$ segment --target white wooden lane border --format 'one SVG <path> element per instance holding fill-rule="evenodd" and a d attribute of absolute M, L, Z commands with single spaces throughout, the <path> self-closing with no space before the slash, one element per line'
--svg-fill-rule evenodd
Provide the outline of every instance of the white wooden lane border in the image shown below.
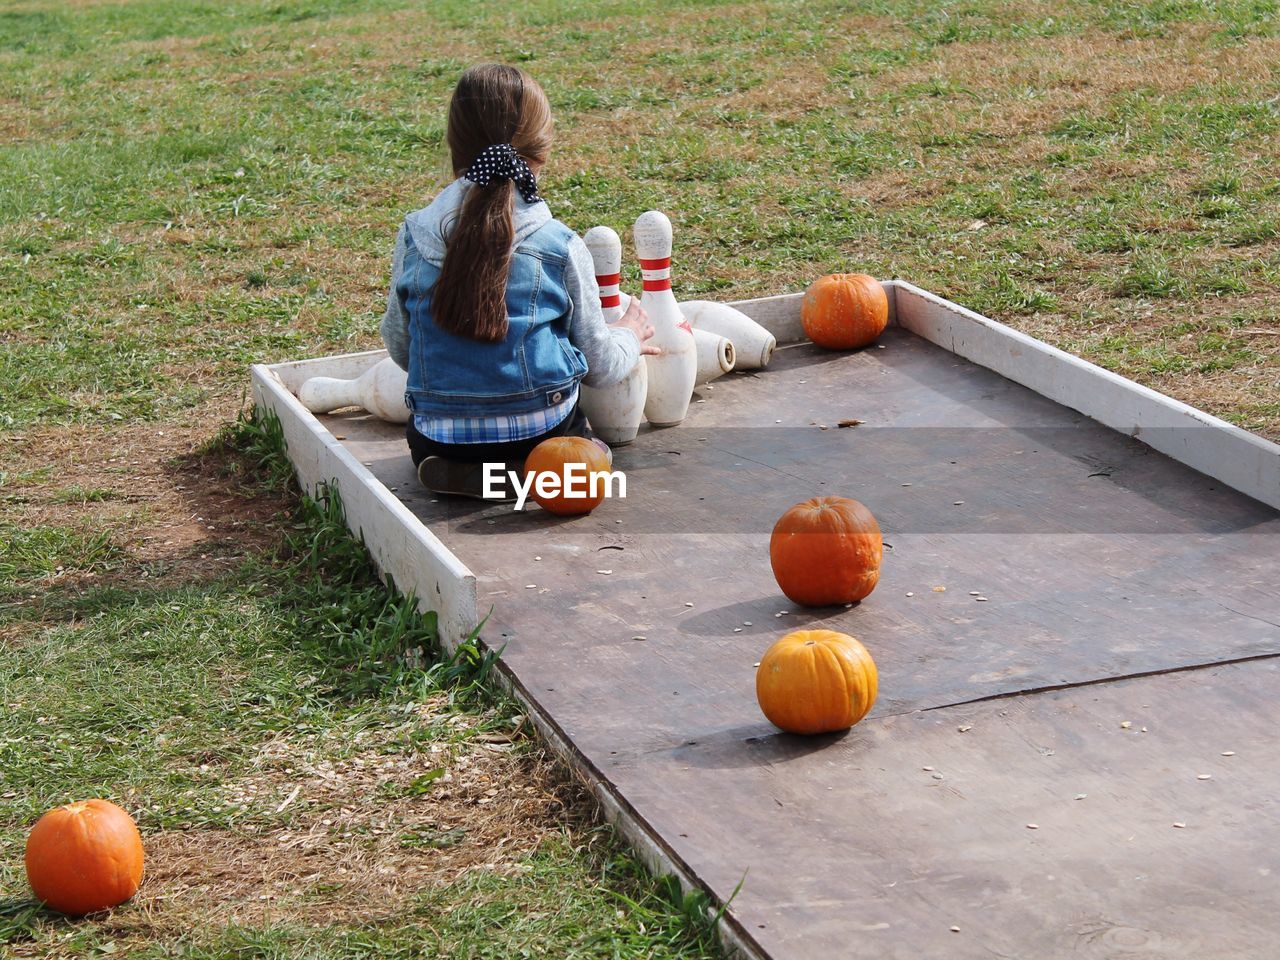
<path fill-rule="evenodd" d="M 1280 508 L 1280 446 L 1184 403 L 1175 400 L 903 281 L 893 283 L 897 324 L 951 352 L 999 374 L 1112 429 L 1134 437 L 1154 449 L 1271 507 Z"/>
<path fill-rule="evenodd" d="M 891 280 L 882 282 L 890 301 L 890 321 L 937 345 L 1117 431 L 1133 437 L 1161 453 L 1270 506 L 1280 509 L 1280 446 L 1189 405 L 1182 403 L 906 282 Z M 799 317 L 802 294 L 789 294 L 732 304 L 772 332 L 780 344 L 805 339 Z"/>
<path fill-rule="evenodd" d="M 421 609 L 435 611 L 441 639 L 451 648 L 478 624 L 475 575 L 311 413 L 304 408 L 293 393 L 305 378 L 321 374 L 347 378 L 355 377 L 387 354 L 383 350 L 374 352 L 273 366 L 254 365 L 251 372 L 253 401 L 261 409 L 274 411 L 282 426 L 289 458 L 293 463 L 301 486 L 314 497 L 321 486 L 332 486 L 341 496 L 348 526 L 365 545 L 381 574 L 393 576 L 398 591 L 416 596 Z"/>

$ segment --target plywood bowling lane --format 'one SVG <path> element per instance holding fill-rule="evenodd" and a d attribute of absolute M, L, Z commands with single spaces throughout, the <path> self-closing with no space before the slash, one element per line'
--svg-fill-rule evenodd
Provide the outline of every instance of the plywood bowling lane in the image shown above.
<path fill-rule="evenodd" d="M 1169 676 L 1164 671 L 1280 653 L 1280 519 L 1276 512 L 1038 395 L 895 328 L 876 349 L 832 354 L 807 344 L 780 348 L 766 372 L 730 375 L 698 391 L 680 428 L 642 431 L 614 460 L 628 477 L 628 496 L 574 521 L 430 495 L 416 486 L 398 428 L 363 417 L 325 418 L 331 429 L 477 574 L 480 611 L 494 610 L 485 633 L 520 685 L 593 768 L 720 898 L 749 872 L 732 912 L 746 934 L 776 957 L 1111 956 L 1106 950 L 1140 936 L 1148 956 L 1196 956 L 1192 920 L 1213 911 L 1190 903 L 1223 872 L 1220 888 L 1254 905 L 1279 834 L 1263 784 L 1276 785 L 1276 755 L 1266 753 L 1263 771 L 1184 795 L 1183 767 L 1209 749 L 1217 721 L 1228 738 L 1244 739 L 1280 712 L 1262 692 L 1277 679 L 1267 661 Z M 880 699 L 869 718 L 846 737 L 816 742 L 778 735 L 757 711 L 752 666 L 781 632 L 818 623 L 862 638 L 880 665 Z M 826 493 L 857 497 L 875 512 L 888 544 L 881 586 L 857 607 L 801 611 L 780 595 L 769 571 L 767 539 L 774 520 L 795 501 Z M 1241 907 L 1223 942 L 1244 943 L 1262 927 L 1280 936 L 1280 919 Z M 1226 824 L 1246 825 L 1262 843 L 1235 845 Z M 1152 729 L 1140 739 L 1117 739 L 1124 718 Z M 1100 812 L 1068 797 L 1083 792 L 1108 804 Z M 1071 686 L 1138 674 L 1153 676 L 1098 686 Z M 1200 862 L 1172 873 L 1183 852 Z M 1159 712 L 1159 735 L 1139 710 Z"/>

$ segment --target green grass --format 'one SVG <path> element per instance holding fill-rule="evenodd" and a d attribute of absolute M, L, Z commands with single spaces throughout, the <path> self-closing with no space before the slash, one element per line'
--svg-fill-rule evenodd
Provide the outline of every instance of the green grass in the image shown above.
<path fill-rule="evenodd" d="M 158 420 L 181 417 L 225 391 L 247 363 L 372 345 L 394 222 L 443 183 L 442 102 L 459 70 L 474 59 L 508 58 L 529 66 L 550 91 L 562 136 L 543 191 L 571 225 L 625 224 L 648 205 L 674 212 L 682 295 L 746 296 L 795 289 L 817 273 L 848 268 L 908 277 L 1005 319 L 1052 313 L 1068 328 L 1092 311 L 1123 313 L 1131 299 L 1175 300 L 1190 310 L 1202 296 L 1265 296 L 1275 291 L 1277 196 L 1269 148 L 1280 126 L 1275 80 L 1248 66 L 1164 88 L 1161 68 L 1080 102 L 1067 95 L 1073 68 L 1051 44 L 1076 36 L 1097 37 L 1102 59 L 1079 70 L 1128 69 L 1122 44 L 1172 36 L 1207 60 L 1275 35 L 1274 2 L 1067 3 L 1048 9 L 973 0 L 923 7 L 905 0 L 880 0 L 859 16 L 832 2 L 728 9 L 711 2 L 679 4 L 667 18 L 636 4 L 614 3 L 605 11 L 628 22 L 625 42 L 604 15 L 583 20 L 580 4 L 540 1 L 508 15 L 502 5 L 446 3 L 407 17 L 400 2 L 198 5 L 175 17 L 164 3 L 103 4 L 72 13 L 38 3 L 10 13 L 0 68 L 10 79 L 21 133 L 4 145 L 0 179 L 0 331 L 15 341 L 0 363 L 7 390 L 0 424 Z M 1206 252 L 1228 246 L 1257 251 L 1232 277 L 1186 280 Z M 1009 76 L 971 69 L 951 51 L 1000 43 Z M 798 68 L 812 77 L 806 96 L 821 109 L 793 110 L 784 84 Z M 862 196 L 864 183 L 899 178 L 901 196 L 887 203 Z M 1015 147 L 1041 142 L 1044 164 L 1028 166 Z M 701 10 L 696 45 L 685 38 L 685 18 Z M 1170 70 L 1190 59 L 1168 48 Z M 66 57 L 93 44 L 94 57 Z"/>
<path fill-rule="evenodd" d="M 704 897 L 686 902 L 652 881 L 606 829 L 567 825 L 512 862 L 509 873 L 478 873 L 418 892 L 378 925 L 333 923 L 197 924 L 190 932 L 148 927 L 145 916 L 125 906 L 112 924 L 73 923 L 43 912 L 27 899 L 20 855 L 27 828 L 44 810 L 72 798 L 104 795 L 130 809 L 147 839 L 166 832 L 209 831 L 246 838 L 314 828 L 316 811 L 310 803 L 282 804 L 298 766 L 430 755 L 439 766 L 405 783 L 389 777 L 364 801 L 379 804 L 428 796 L 478 736 L 517 735 L 521 710 L 490 681 L 494 655 L 469 641 L 447 658 L 436 647 L 433 616 L 374 578 L 366 551 L 347 533 L 338 496 L 301 500 L 275 556 L 247 558 L 229 574 L 201 584 L 71 589 L 30 610 L 21 641 L 0 647 L 0 762 L 6 773 L 0 805 L 0 896 L 0 940 L 22 956 L 39 956 L 55 942 L 64 954 L 97 956 L 114 942 L 134 956 L 497 957 L 528 955 L 691 958 L 717 955 Z M 100 539 L 55 531 L 13 539 L 0 572 L 0 585 L 13 590 L 54 569 L 107 570 L 123 558 Z M 260 471 L 264 489 L 279 481 L 282 461 L 278 423 L 245 421 L 210 444 Z M 405 834 L 407 851 L 466 845 L 466 829 L 441 832 L 415 827 Z M 281 776 L 251 796 L 231 786 L 260 779 L 265 769 Z M 437 703 L 430 720 L 416 720 L 416 704 Z"/>
<path fill-rule="evenodd" d="M 122 552 L 111 540 L 110 533 L 102 531 L 87 533 L 81 530 L 59 527 L 26 528 L 9 524 L 0 524 L 0 588 L 20 588 L 36 578 L 47 576 L 64 570 L 98 572 L 112 569 L 121 560 Z"/>

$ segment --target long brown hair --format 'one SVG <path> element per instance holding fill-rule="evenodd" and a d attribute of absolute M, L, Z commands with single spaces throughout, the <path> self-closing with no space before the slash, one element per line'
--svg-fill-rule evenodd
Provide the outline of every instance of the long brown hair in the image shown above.
<path fill-rule="evenodd" d="M 486 186 L 473 185 L 447 240 L 445 257 L 432 297 L 431 310 L 435 324 L 446 331 L 480 341 L 499 342 L 505 338 L 508 328 L 505 294 L 514 233 L 513 217 L 514 185 L 510 180 L 493 180 Z M 537 165 L 545 162 L 552 142 L 553 127 L 549 104 L 541 86 L 517 67 L 489 63 L 465 70 L 457 85 L 450 104 L 446 135 L 455 176 L 461 176 L 488 145 L 509 143 L 526 162 Z"/>

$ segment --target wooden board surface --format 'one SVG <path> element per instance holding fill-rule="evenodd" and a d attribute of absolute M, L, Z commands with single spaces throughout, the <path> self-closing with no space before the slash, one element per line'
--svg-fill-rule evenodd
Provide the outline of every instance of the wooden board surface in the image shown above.
<path fill-rule="evenodd" d="M 1280 653 L 1280 519 L 1276 511 L 903 331 L 890 330 L 881 350 L 832 355 L 807 344 L 781 348 L 768 371 L 717 380 L 681 428 L 645 432 L 615 460 L 629 478 L 629 496 L 576 520 L 430 496 L 416 486 L 399 429 L 357 415 L 324 418 L 330 428 L 476 575 L 479 612 L 495 609 L 484 639 L 499 647 L 515 680 L 629 809 L 713 892 L 724 898 L 751 868 L 731 916 L 776 958 L 1112 955 L 1195 956 L 1194 928 L 1208 908 L 1171 909 L 1210 888 L 1233 892 L 1256 913 L 1265 851 L 1227 843 L 1224 824 L 1245 824 L 1275 841 L 1276 756 L 1264 756 L 1249 778 L 1184 796 L 1151 773 L 1205 754 L 1217 729 L 1245 738 L 1244 704 L 1257 734 L 1280 712 L 1263 693 L 1276 677 L 1268 662 L 1016 698 L 1020 692 Z M 776 635 L 814 622 L 853 633 L 867 642 L 881 669 L 881 701 L 855 732 L 831 744 L 775 736 L 754 705 L 752 666 Z M 853 609 L 799 611 L 776 591 L 766 558 L 769 529 L 787 505 L 824 492 L 855 496 L 872 507 L 889 543 L 881 586 Z M 1116 804 L 1152 805 L 1151 817 L 1174 822 L 1190 799 L 1203 800 L 1197 831 L 1170 827 L 1117 849 Z M 1120 713 L 1137 711 L 1122 695 L 1159 710 L 1161 736 L 1119 737 Z M 1280 935 L 1280 921 L 1268 916 L 1230 925 L 1234 945 Z M 1053 805 L 1064 793 L 1093 792 L 1095 782 L 1110 806 Z M 1200 860 L 1191 874 L 1174 871 L 1181 850 Z M 964 788 L 917 768 L 965 774 Z M 1111 712 L 1092 727 L 1095 697 Z M 1255 956 L 1236 946 L 1215 956 Z"/>

